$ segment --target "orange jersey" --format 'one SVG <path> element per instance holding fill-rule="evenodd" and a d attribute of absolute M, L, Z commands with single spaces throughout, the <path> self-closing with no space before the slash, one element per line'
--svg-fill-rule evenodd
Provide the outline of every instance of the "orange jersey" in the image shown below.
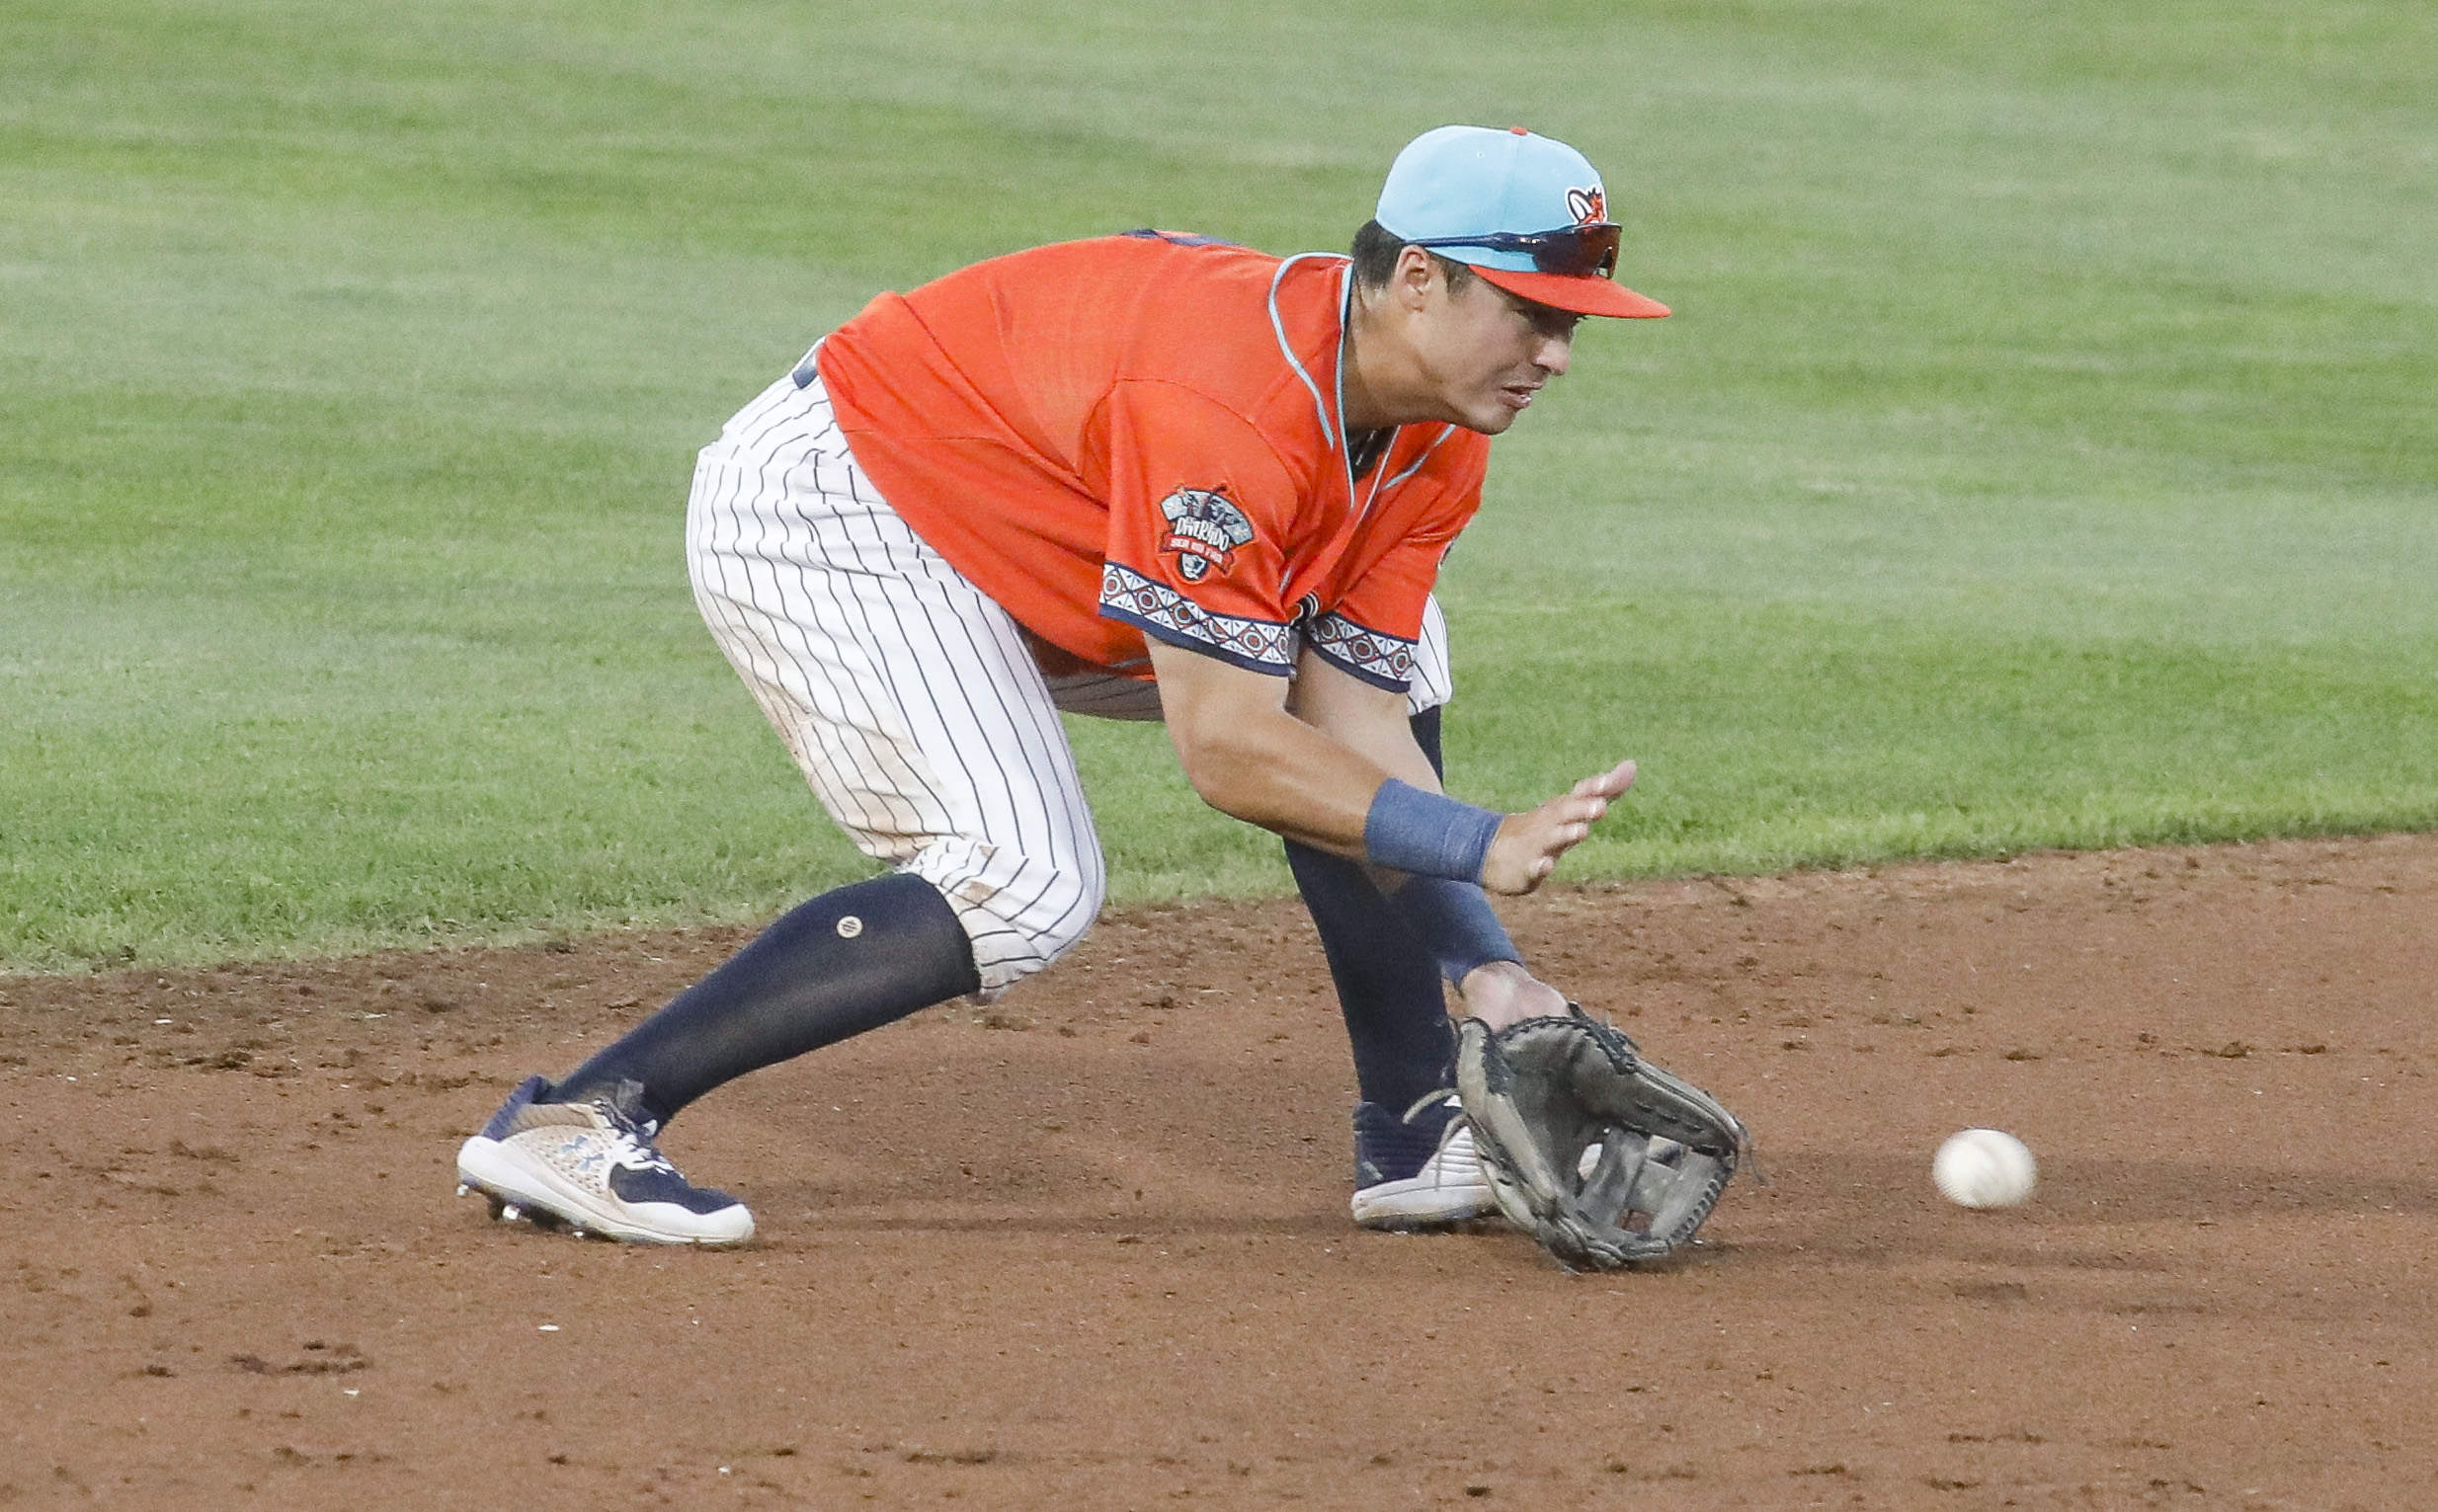
<path fill-rule="evenodd" d="M 1402 427 L 1360 481 L 1351 477 L 1338 386 L 1349 275 L 1346 259 L 1313 255 L 1288 260 L 1197 238 L 1139 233 L 1040 248 L 977 264 L 903 295 L 883 294 L 819 346 L 816 362 L 856 459 L 915 531 L 1039 638 L 1091 664 L 1148 676 L 1146 634 L 1258 671 L 1286 676 L 1306 647 L 1375 685 L 1403 689 L 1439 560 L 1478 507 L 1489 438 L 1450 426 Z"/>

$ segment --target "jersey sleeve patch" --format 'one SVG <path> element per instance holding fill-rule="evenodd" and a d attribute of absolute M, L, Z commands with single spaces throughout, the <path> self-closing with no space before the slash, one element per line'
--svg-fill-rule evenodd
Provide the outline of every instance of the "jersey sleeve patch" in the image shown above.
<path fill-rule="evenodd" d="M 1168 495 L 1158 506 L 1169 526 L 1158 548 L 1162 554 L 1176 556 L 1178 575 L 1187 584 L 1199 583 L 1212 571 L 1225 575 L 1234 564 L 1236 549 L 1252 542 L 1257 534 L 1247 515 L 1228 498 L 1224 490 L 1180 488 Z"/>
<path fill-rule="evenodd" d="M 1389 691 L 1407 691 L 1412 681 L 1415 665 L 1415 643 L 1362 625 L 1334 612 L 1319 615 L 1310 623 L 1310 648 L 1359 679 Z"/>
<path fill-rule="evenodd" d="M 1297 638 L 1292 624 L 1227 615 L 1203 607 L 1175 590 L 1112 561 L 1104 564 L 1098 610 L 1104 616 L 1130 623 L 1160 641 L 1213 656 L 1248 670 L 1278 676 L 1289 676 L 1294 668 Z"/>

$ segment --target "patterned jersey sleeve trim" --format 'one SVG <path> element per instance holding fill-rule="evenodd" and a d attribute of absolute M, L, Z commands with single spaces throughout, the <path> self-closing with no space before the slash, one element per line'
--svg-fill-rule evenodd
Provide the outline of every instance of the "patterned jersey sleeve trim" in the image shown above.
<path fill-rule="evenodd" d="M 1310 641 L 1311 648 L 1359 679 L 1389 691 L 1406 692 L 1415 675 L 1415 643 L 1369 628 L 1332 611 L 1319 616 L 1311 622 Z"/>
<path fill-rule="evenodd" d="M 1098 613 L 1131 624 L 1163 642 L 1210 655 L 1245 669 L 1275 676 L 1289 676 L 1294 669 L 1297 637 L 1291 624 L 1217 614 L 1174 590 L 1116 563 L 1104 563 Z"/>

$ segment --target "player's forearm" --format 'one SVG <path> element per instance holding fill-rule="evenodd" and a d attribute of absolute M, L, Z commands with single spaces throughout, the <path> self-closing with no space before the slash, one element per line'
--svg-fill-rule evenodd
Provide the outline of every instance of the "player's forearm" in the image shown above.
<path fill-rule="evenodd" d="M 1310 657 L 1296 685 L 1156 640 L 1150 646 L 1169 731 L 1189 779 L 1206 802 L 1228 814 L 1319 849 L 1398 871 L 1482 884 L 1503 893 L 1529 892 L 1547 874 L 1557 855 L 1581 839 L 1606 803 L 1590 789 L 1606 782 L 1621 792 L 1630 767 L 1579 786 L 1580 792 L 1520 816 L 1504 816 L 1446 798 L 1413 739 L 1400 694 L 1373 689 Z"/>
<path fill-rule="evenodd" d="M 1287 679 L 1239 668 L 1197 651 L 1153 640 L 1149 649 L 1161 689 L 1165 721 L 1184 771 L 1199 796 L 1223 813 L 1333 854 L 1361 859 L 1369 806 L 1391 773 L 1380 762 L 1316 724 L 1308 713 L 1289 711 L 1290 696 L 1306 701 L 1313 695 L 1309 686 L 1301 692 Z"/>
<path fill-rule="evenodd" d="M 1318 654 L 1306 651 L 1284 706 L 1293 716 L 1377 764 L 1384 772 L 1412 786 L 1433 794 L 1442 791 L 1438 774 L 1417 742 L 1405 694 L 1363 682 Z"/>
<path fill-rule="evenodd" d="M 1357 859 L 1364 858 L 1365 822 L 1376 794 L 1390 775 L 1379 763 L 1280 709 L 1237 709 L 1186 722 L 1171 716 L 1169 729 L 1189 782 L 1204 801 L 1223 813 L 1330 853 Z"/>

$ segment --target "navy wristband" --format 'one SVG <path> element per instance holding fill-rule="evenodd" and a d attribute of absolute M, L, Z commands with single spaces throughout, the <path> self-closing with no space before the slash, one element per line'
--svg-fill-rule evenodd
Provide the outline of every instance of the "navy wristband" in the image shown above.
<path fill-rule="evenodd" d="M 1478 883 L 1503 815 L 1415 787 L 1393 777 L 1382 783 L 1367 812 L 1364 836 L 1366 862 L 1416 875 Z"/>
<path fill-rule="evenodd" d="M 1520 955 L 1480 886 L 1441 878 L 1415 876 L 1386 896 L 1414 934 L 1424 942 L 1448 982 L 1460 985 L 1471 972 L 1492 962 L 1520 962 Z"/>

